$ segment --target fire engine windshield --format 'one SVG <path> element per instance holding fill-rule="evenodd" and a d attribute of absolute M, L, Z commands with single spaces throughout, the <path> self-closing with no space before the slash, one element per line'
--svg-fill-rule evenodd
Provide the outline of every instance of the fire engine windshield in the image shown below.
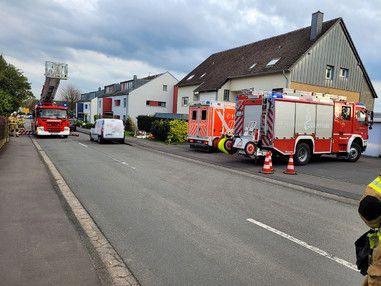
<path fill-rule="evenodd" d="M 42 119 L 67 119 L 68 117 L 67 110 L 65 109 L 42 109 L 42 108 L 38 110 L 38 117 Z"/>

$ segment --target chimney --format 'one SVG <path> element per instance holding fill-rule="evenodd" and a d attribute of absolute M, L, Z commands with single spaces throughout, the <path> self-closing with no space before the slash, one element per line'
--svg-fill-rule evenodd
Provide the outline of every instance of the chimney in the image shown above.
<path fill-rule="evenodd" d="M 322 28 L 323 19 L 324 13 L 318 11 L 312 14 L 311 27 L 310 40 L 314 40 L 315 39 L 321 34 Z"/>

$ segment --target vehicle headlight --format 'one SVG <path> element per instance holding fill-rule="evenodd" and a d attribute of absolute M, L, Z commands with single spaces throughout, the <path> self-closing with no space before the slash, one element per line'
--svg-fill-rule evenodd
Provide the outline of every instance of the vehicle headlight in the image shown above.
<path fill-rule="evenodd" d="M 37 129 L 37 131 L 44 131 L 44 127 L 42 126 L 38 126 Z"/>
<path fill-rule="evenodd" d="M 65 132 L 66 131 L 69 131 L 70 129 L 70 127 L 64 127 Z"/>

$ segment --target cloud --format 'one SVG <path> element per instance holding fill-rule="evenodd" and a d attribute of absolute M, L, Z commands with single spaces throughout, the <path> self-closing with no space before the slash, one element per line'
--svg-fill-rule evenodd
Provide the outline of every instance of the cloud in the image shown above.
<path fill-rule="evenodd" d="M 153 0 L 131 1 L 96 0 L 20 0 L 16 1 L 5 0 L 1 2 L 0 17 L 0 53 L 11 63 L 23 71 L 32 84 L 34 94 L 39 97 L 44 79 L 44 61 L 51 61 L 69 63 L 69 80 L 61 85 L 71 84 L 85 92 L 95 90 L 101 86 L 128 79 L 135 74 L 141 76 L 169 71 L 179 80 L 212 54 L 218 52 L 257 41 L 308 26 L 311 22 L 311 14 L 319 10 L 324 12 L 324 21 L 342 16 L 370 77 L 374 82 L 381 81 L 381 60 L 376 47 L 381 46 L 381 8 L 376 1 L 338 0 L 287 1 L 279 0 L 270 1 L 266 0 Z"/>

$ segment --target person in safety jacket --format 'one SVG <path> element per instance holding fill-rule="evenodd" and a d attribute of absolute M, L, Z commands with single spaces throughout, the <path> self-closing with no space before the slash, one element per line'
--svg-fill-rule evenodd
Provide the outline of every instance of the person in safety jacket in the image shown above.
<path fill-rule="evenodd" d="M 367 276 L 365 280 L 362 285 L 364 286 L 368 285 L 377 286 L 381 286 L 381 243 L 379 243 L 381 236 L 380 232 L 381 218 L 381 172 L 378 177 L 372 182 L 368 185 L 363 196 L 360 201 L 358 211 L 360 216 L 367 226 L 368 226 L 376 230 L 372 235 L 368 235 L 370 246 L 373 251 L 372 252 L 369 260 L 369 264 L 367 272 Z"/>
<path fill-rule="evenodd" d="M 17 138 L 19 135 L 18 125 L 18 121 L 17 112 L 13 112 L 9 118 L 8 117 L 9 127 L 9 131 L 10 135 L 14 136 L 14 133 L 16 133 Z"/>
<path fill-rule="evenodd" d="M 25 129 L 25 119 L 23 115 L 21 115 L 20 114 L 18 123 L 19 129 Z"/>

